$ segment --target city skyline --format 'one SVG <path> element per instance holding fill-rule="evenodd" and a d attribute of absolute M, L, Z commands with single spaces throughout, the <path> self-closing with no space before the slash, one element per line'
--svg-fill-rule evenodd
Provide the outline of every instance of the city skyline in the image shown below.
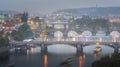
<path fill-rule="evenodd" d="M 120 4 L 120 1 L 118 0 L 9 0 L 11 1 L 5 0 L 0 0 L 1 1 L 0 4 L 0 10 L 8 10 L 23 11 L 29 11 L 30 14 L 42 14 L 51 13 L 51 12 L 63 9 L 76 8 L 83 8 L 94 7 L 98 6 L 96 7 L 118 7 L 120 6 L 119 2 Z"/>

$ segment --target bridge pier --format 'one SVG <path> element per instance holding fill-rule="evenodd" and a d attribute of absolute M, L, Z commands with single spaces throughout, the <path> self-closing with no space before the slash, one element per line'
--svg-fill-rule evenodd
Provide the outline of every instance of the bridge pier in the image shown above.
<path fill-rule="evenodd" d="M 114 48 L 114 52 L 115 54 L 119 53 L 119 48 L 118 43 L 113 44 L 115 45 Z"/>
<path fill-rule="evenodd" d="M 41 54 L 43 55 L 47 54 L 47 45 L 46 47 L 43 43 L 41 46 Z"/>
<path fill-rule="evenodd" d="M 78 56 L 83 55 L 83 45 L 81 44 L 76 46 L 77 48 L 76 55 Z"/>
<path fill-rule="evenodd" d="M 114 53 L 117 53 L 115 54 L 119 53 L 119 47 L 116 46 L 114 49 Z"/>
<path fill-rule="evenodd" d="M 66 31 L 67 27 L 67 24 L 64 24 L 64 28 Z"/>
<path fill-rule="evenodd" d="M 114 51 L 114 53 L 119 53 L 119 48 L 115 48 Z"/>

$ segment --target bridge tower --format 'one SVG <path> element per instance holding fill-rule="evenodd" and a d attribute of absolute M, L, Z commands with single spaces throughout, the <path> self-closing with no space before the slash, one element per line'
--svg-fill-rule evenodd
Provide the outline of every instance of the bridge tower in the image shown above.
<path fill-rule="evenodd" d="M 43 55 L 47 54 L 47 46 L 46 46 L 43 44 L 41 44 L 41 54 Z"/>
<path fill-rule="evenodd" d="M 77 48 L 76 53 L 77 56 L 83 55 L 83 44 L 77 44 L 76 47 Z"/>

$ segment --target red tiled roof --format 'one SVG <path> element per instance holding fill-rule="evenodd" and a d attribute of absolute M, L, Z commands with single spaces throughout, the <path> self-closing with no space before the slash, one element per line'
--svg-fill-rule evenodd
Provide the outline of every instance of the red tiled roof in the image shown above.
<path fill-rule="evenodd" d="M 9 24 L 3 24 L 4 27 L 14 27 L 15 25 L 11 23 Z"/>

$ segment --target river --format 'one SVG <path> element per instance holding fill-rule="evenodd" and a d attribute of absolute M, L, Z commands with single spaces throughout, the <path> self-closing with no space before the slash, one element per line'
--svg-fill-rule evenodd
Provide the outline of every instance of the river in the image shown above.
<path fill-rule="evenodd" d="M 41 55 L 41 49 L 40 47 L 32 48 L 29 50 L 28 50 L 26 54 L 16 54 L 10 55 L 10 59 L 9 61 L 10 63 L 14 63 L 15 65 L 15 67 L 91 67 L 92 62 L 96 60 L 99 60 L 102 56 L 107 55 L 111 55 L 114 51 L 114 49 L 110 47 L 106 46 L 100 46 L 102 47 L 102 51 L 100 53 L 96 54 L 94 53 L 94 49 L 96 46 L 97 45 L 91 46 L 87 46 L 83 48 L 83 50 L 84 54 L 82 55 L 77 56 L 76 53 L 76 48 L 69 45 L 59 44 L 53 44 L 55 45 L 48 46 L 48 53 L 44 55 Z M 59 64 L 68 58 L 72 58 L 73 63 L 72 61 L 71 65 L 67 66 L 62 66 Z"/>

